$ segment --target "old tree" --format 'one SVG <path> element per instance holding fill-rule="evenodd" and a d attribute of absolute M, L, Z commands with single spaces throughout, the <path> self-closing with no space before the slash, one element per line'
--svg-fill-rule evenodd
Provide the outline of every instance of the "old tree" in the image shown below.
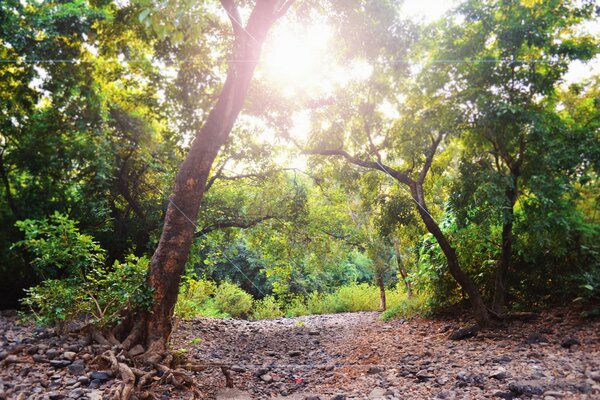
<path fill-rule="evenodd" d="M 270 28 L 286 11 L 291 5 L 292 1 L 269 0 L 258 0 L 254 7 L 245 25 L 234 0 L 221 0 L 222 5 L 230 19 L 234 35 L 229 66 L 226 79 L 220 94 L 201 129 L 197 132 L 190 150 L 176 176 L 159 244 L 152 258 L 148 280 L 149 284 L 154 290 L 154 300 L 150 312 L 136 317 L 132 330 L 123 343 L 125 348 L 137 343 L 142 343 L 147 350 L 147 357 L 160 359 L 167 347 L 167 342 L 172 330 L 172 316 L 178 293 L 180 281 L 195 234 L 195 222 L 213 162 L 228 137 L 244 103 L 248 89 L 261 52 L 261 48 Z"/>

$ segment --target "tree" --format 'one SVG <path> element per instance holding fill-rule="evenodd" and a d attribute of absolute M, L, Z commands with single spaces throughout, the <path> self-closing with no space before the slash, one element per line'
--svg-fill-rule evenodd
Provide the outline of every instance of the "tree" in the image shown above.
<path fill-rule="evenodd" d="M 597 43 L 592 37 L 574 33 L 573 27 L 592 16 L 596 12 L 592 3 L 564 1 L 534 2 L 494 1 L 477 1 L 467 1 L 457 11 L 465 18 L 450 28 L 440 46 L 445 59 L 467 58 L 478 61 L 461 64 L 456 67 L 453 76 L 456 81 L 456 96 L 469 114 L 470 122 L 462 137 L 466 149 L 463 155 L 463 175 L 458 181 L 474 190 L 463 192 L 462 200 L 470 199 L 470 213 L 466 211 L 466 202 L 459 206 L 461 215 L 476 216 L 487 211 L 481 203 L 482 198 L 496 212 L 501 224 L 500 250 L 495 271 L 495 285 L 492 310 L 500 315 L 504 310 L 508 288 L 507 278 L 513 255 L 515 217 L 515 208 L 523 192 L 540 198 L 552 196 L 558 182 L 550 182 L 560 175 L 567 164 L 576 165 L 578 160 L 559 156 L 565 149 L 558 143 L 569 130 L 558 115 L 556 107 L 556 87 L 572 60 L 588 60 L 598 52 Z M 479 204 L 473 204 L 476 190 Z M 563 161 L 562 167 L 556 164 L 559 159 Z M 558 152 L 551 155 L 553 148 Z"/>
<path fill-rule="evenodd" d="M 177 174 L 165 218 L 163 229 L 158 246 L 152 258 L 148 280 L 148 284 L 154 291 L 154 300 L 151 310 L 147 315 L 138 318 L 136 325 L 124 343 L 126 347 L 138 341 L 145 344 L 148 358 L 161 358 L 167 346 L 167 342 L 172 330 L 171 318 L 177 298 L 181 276 L 183 272 L 195 232 L 195 222 L 214 159 L 227 139 L 241 109 L 260 55 L 262 45 L 270 28 L 277 19 L 284 14 L 291 5 L 292 1 L 265 0 L 257 1 L 244 27 L 238 8 L 233 0 L 221 0 L 222 5 L 230 18 L 234 34 L 230 63 L 222 90 L 204 124 L 197 134 L 186 157 Z"/>

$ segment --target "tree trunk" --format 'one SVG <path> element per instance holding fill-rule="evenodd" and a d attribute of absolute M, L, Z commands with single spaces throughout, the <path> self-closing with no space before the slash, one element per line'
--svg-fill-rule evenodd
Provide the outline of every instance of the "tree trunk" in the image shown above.
<path fill-rule="evenodd" d="M 149 285 L 154 291 L 154 300 L 150 312 L 144 316 L 140 334 L 141 342 L 145 343 L 148 355 L 159 354 L 165 351 L 172 328 L 172 316 L 178 294 L 179 286 L 195 233 L 195 224 L 209 174 L 214 160 L 230 133 L 244 102 L 267 32 L 280 14 L 280 0 L 258 0 L 249 18 L 246 28 L 242 28 L 241 21 L 233 0 L 221 0 L 231 19 L 235 36 L 232 59 L 242 62 L 231 62 L 224 85 L 216 103 L 203 126 L 197 134 L 188 153 L 175 179 L 172 196 L 169 203 L 160 240 L 151 262 L 148 280 Z"/>
<path fill-rule="evenodd" d="M 413 198 L 417 204 L 418 211 L 428 231 L 435 237 L 447 260 L 449 272 L 459 285 L 467 294 L 477 322 L 482 328 L 490 324 L 489 314 L 481 296 L 476 286 L 470 278 L 461 268 L 455 251 L 442 231 L 430 214 L 427 208 L 424 198 L 422 184 L 415 182 L 411 186 L 411 193 Z"/>
<path fill-rule="evenodd" d="M 385 286 L 383 276 L 378 276 L 377 279 L 377 284 L 379 288 L 380 298 L 380 304 L 379 311 L 382 312 L 386 310 L 386 299 Z"/>
<path fill-rule="evenodd" d="M 501 255 L 496 266 L 495 277 L 495 282 L 494 297 L 492 305 L 492 310 L 496 313 L 501 315 L 504 311 L 508 289 L 507 280 L 510 264 L 512 257 L 512 249 L 513 237 L 512 232 L 514 221 L 514 206 L 518 197 L 518 190 L 517 186 L 518 182 L 518 177 L 512 177 L 513 186 L 506 190 L 507 201 L 507 205 L 504 212 L 504 219 L 502 233 Z"/>
<path fill-rule="evenodd" d="M 410 282 L 408 279 L 408 274 L 401 257 L 400 251 L 399 240 L 394 238 L 393 243 L 399 272 L 402 278 L 406 288 L 408 297 L 411 298 L 413 294 L 412 291 L 412 287 Z"/>

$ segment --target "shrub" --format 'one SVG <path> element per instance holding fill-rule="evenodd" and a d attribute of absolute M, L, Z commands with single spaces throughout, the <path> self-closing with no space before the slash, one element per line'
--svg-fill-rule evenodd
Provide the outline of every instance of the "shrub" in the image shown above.
<path fill-rule="evenodd" d="M 23 247 L 34 256 L 31 263 L 39 277 L 43 279 L 49 279 L 73 277 L 83 277 L 87 272 L 104 265 L 106 253 L 91 236 L 80 233 L 76 221 L 70 219 L 65 215 L 56 212 L 48 219 L 16 221 L 16 226 L 23 232 L 25 239 L 14 244 L 13 247 Z"/>
<path fill-rule="evenodd" d="M 427 299 L 423 296 L 414 296 L 402 300 L 382 313 L 380 317 L 383 321 L 400 318 L 409 318 L 419 314 L 424 315 L 430 314 L 427 305 Z"/>
<path fill-rule="evenodd" d="M 203 312 L 203 307 L 208 300 L 214 295 L 217 287 L 215 283 L 204 279 L 196 280 L 192 278 L 188 278 L 182 283 L 174 312 L 175 316 L 185 319 L 189 319 L 201 315 L 206 316 Z"/>
<path fill-rule="evenodd" d="M 297 296 L 291 299 L 288 304 L 285 310 L 285 316 L 290 318 L 295 317 L 309 315 L 310 313 L 306 306 L 302 297 Z"/>
<path fill-rule="evenodd" d="M 77 315 L 77 308 L 74 306 L 78 303 L 79 291 L 79 287 L 75 282 L 64 280 L 46 280 L 38 285 L 26 290 L 26 296 L 20 302 L 32 311 L 34 319 L 39 323 L 43 325 L 56 325 L 61 330 L 64 323 Z"/>
<path fill-rule="evenodd" d="M 222 282 L 217 289 L 214 298 L 216 308 L 221 312 L 226 313 L 235 318 L 246 318 L 249 314 L 253 304 L 253 300 L 252 296 L 234 284 L 229 282 Z"/>
<path fill-rule="evenodd" d="M 131 256 L 123 263 L 116 261 L 110 271 L 98 266 L 91 269 L 87 275 L 61 280 L 47 280 L 38 285 L 27 290 L 27 296 L 21 301 L 24 305 L 28 306 L 37 322 L 47 325 L 53 324 L 61 328 L 65 322 L 80 319 L 94 326 L 103 327 L 116 323 L 126 312 L 133 312 L 148 308 L 152 301 L 152 291 L 146 284 L 146 277 L 149 259 Z"/>
<path fill-rule="evenodd" d="M 283 316 L 283 313 L 280 308 L 274 296 L 267 296 L 261 300 L 255 301 L 254 305 L 254 309 L 252 315 L 252 320 L 273 319 L 278 318 Z"/>
<path fill-rule="evenodd" d="M 343 286 L 337 289 L 333 294 L 328 296 L 326 303 L 330 303 L 332 310 L 337 313 L 344 312 L 374 311 L 379 309 L 379 289 L 375 286 L 364 283 L 358 284 L 354 283 L 349 285 Z"/>

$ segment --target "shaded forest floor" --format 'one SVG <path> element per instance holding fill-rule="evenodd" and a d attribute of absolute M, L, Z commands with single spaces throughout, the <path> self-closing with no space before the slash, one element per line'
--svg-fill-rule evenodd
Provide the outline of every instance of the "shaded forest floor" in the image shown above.
<path fill-rule="evenodd" d="M 416 319 L 381 322 L 373 312 L 316 316 L 255 322 L 201 318 L 179 324 L 173 338 L 173 347 L 198 362 L 231 364 L 234 389 L 225 389 L 225 379 L 219 368 L 210 368 L 196 374 L 195 380 L 209 399 L 261 399 L 276 398 L 300 400 L 387 399 L 479 399 L 489 398 L 600 399 L 600 320 L 581 320 L 575 312 L 555 310 L 530 321 L 512 321 L 501 327 L 462 341 L 450 341 L 447 334 L 460 326 L 452 319 Z M 0 320 L 1 359 L 0 376 L 0 399 L 48 399 L 78 398 L 101 399 L 116 382 L 107 372 L 95 370 L 90 363 L 94 349 L 81 337 L 57 337 L 49 330 L 16 324 L 16 317 L 4 316 Z M 191 394 L 164 386 L 157 398 L 189 398 Z"/>

